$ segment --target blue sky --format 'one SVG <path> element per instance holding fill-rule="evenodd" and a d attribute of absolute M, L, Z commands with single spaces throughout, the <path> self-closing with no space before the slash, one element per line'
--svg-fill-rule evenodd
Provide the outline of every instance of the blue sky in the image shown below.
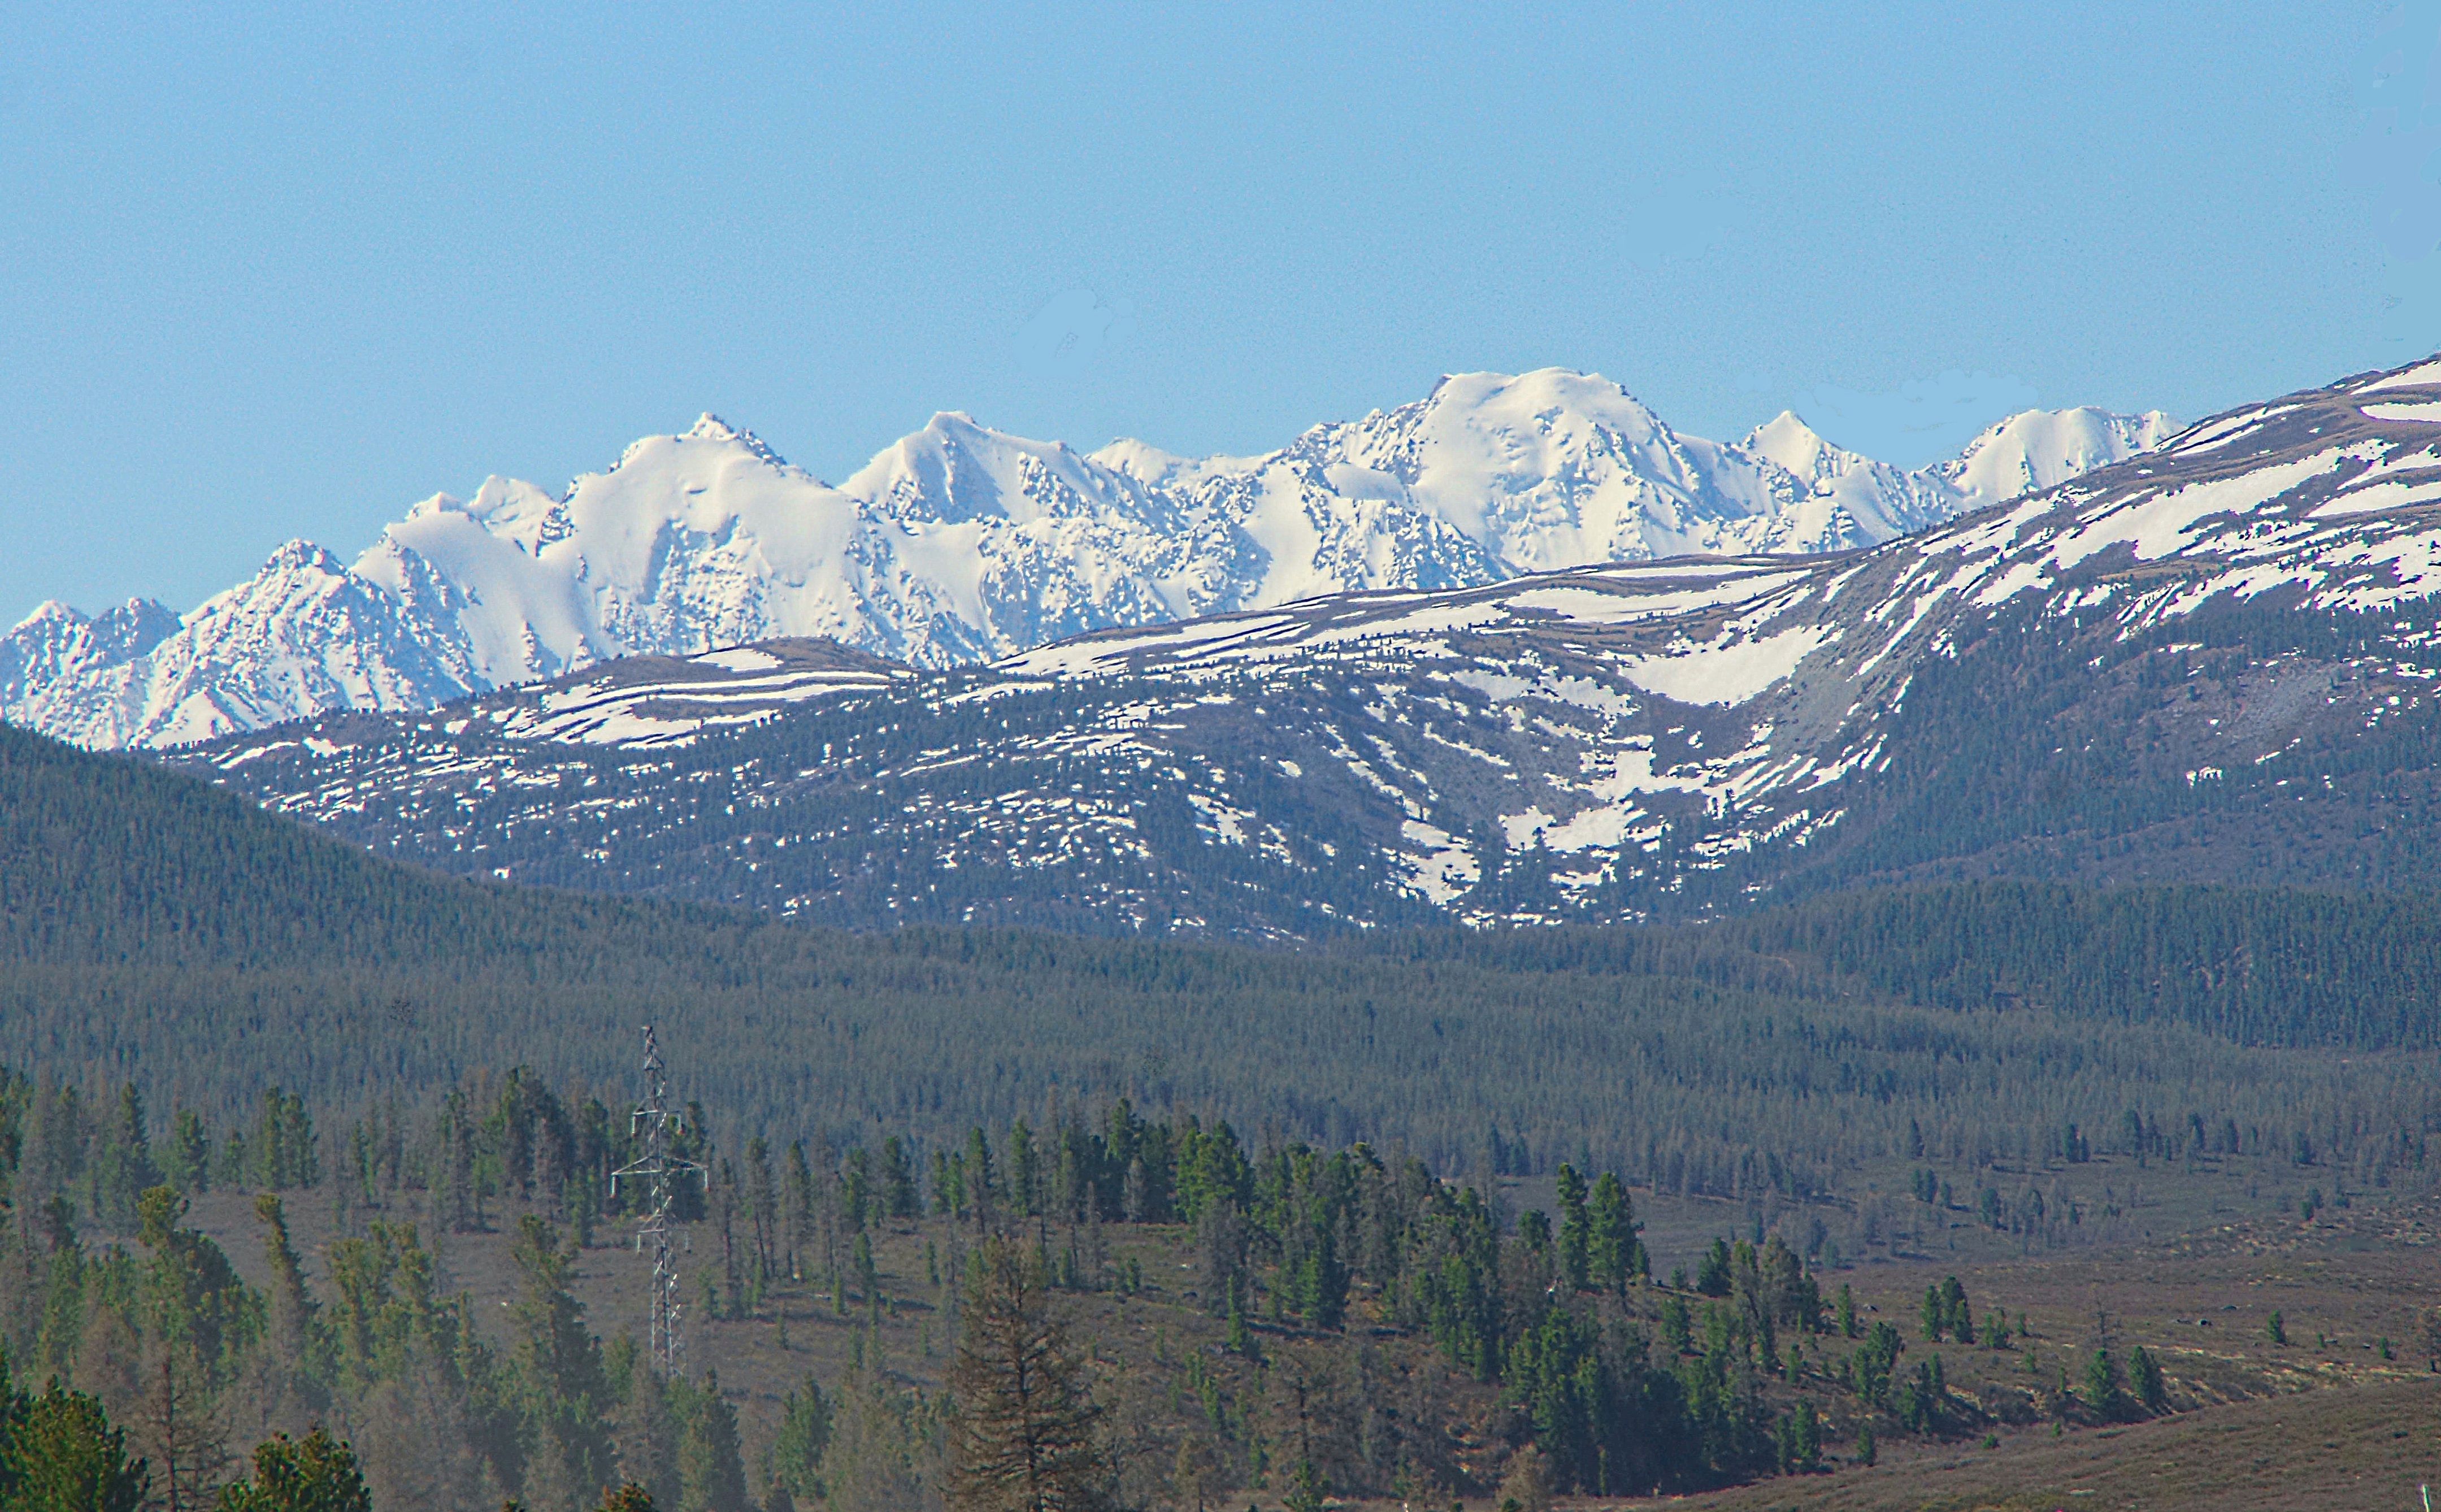
<path fill-rule="evenodd" d="M 899 8 L 885 19 L 704 7 L 423 10 L 391 20 L 324 6 L 159 10 L 19 3 L 0 82 L 0 623 L 51 596 L 91 608 L 137 593 L 188 608 L 299 534 L 351 556 L 412 498 L 507 472 L 554 486 L 712 408 L 834 480 L 939 408 L 1092 447 L 1123 433 L 1185 452 L 1265 449 L 1313 423 L 1419 398 L 1443 371 L 1561 365 L 1606 372 L 1689 431 L 1727 438 L 1792 405 L 1838 441 L 1914 463 L 2024 403 L 2201 412 L 2441 348 L 2441 3 L 2142 5 L 2039 7 L 1540 6 L 1530 15 L 1405 6 L 1004 11 Z"/>

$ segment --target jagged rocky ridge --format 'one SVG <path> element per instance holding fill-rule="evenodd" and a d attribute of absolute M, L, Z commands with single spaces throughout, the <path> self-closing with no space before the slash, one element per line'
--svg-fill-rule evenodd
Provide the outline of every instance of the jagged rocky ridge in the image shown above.
<path fill-rule="evenodd" d="M 844 924 L 935 919 L 1266 936 L 1455 917 L 1476 922 L 1694 915 L 1859 880 L 1954 874 L 2395 886 L 2441 884 L 2441 731 L 2432 693 L 2441 641 L 2441 360 L 2215 416 L 2149 454 L 1884 546 L 1805 557 L 1704 557 L 1576 569 L 1436 592 L 1365 593 L 1072 639 L 981 667 L 923 671 L 791 645 L 605 668 L 413 716 L 348 715 L 203 747 L 181 764 L 387 855 L 540 883 L 739 901 Z"/>
<path fill-rule="evenodd" d="M 1820 552 L 1877 542 L 2142 451 L 2168 430 L 2162 416 L 2030 411 L 1995 425 L 1953 460 L 1909 474 L 1830 445 L 1786 413 L 1732 444 L 1680 435 L 1617 386 L 1592 375 L 1548 370 L 1448 377 L 1425 400 L 1352 423 L 1326 424 L 1264 457 L 1187 459 L 1126 441 L 1089 455 L 941 414 L 836 488 L 787 464 L 755 439 L 708 416 L 684 434 L 638 441 L 609 471 L 580 477 L 563 494 L 495 477 L 465 500 L 440 494 L 417 505 L 351 565 L 301 540 L 280 548 L 256 576 L 181 617 L 140 603 L 93 621 L 50 603 L 0 640 L 0 718 L 90 747 L 173 746 L 335 710 L 410 711 L 635 655 L 680 657 L 775 638 L 816 637 L 919 667 L 983 661 L 1101 628 L 1158 624 L 1351 591 L 1471 587 L 1556 568 L 1703 552 Z"/>

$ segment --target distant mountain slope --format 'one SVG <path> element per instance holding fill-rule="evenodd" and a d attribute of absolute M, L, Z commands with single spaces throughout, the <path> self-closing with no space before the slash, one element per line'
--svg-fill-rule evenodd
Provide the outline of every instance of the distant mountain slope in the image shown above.
<path fill-rule="evenodd" d="M 1699 915 L 1858 880 L 1970 874 L 2372 886 L 2441 884 L 2441 856 L 2421 819 L 2441 797 L 2432 679 L 2440 674 L 2441 386 L 2441 362 L 2253 405 L 2193 426 L 2156 451 L 1878 548 L 1820 555 L 1711 557 L 1581 569 L 1439 591 L 1336 595 L 1182 623 L 1100 631 L 976 667 L 822 684 L 784 711 L 762 699 L 761 673 L 697 667 L 687 710 L 665 710 L 652 745 L 598 751 L 528 733 L 605 672 L 421 716 L 353 717 L 214 744 L 179 759 L 276 807 L 388 854 L 524 880 L 753 904 L 836 922 L 994 921 L 1092 930 L 1299 936 L 1456 917 L 1476 923 Z"/>
<path fill-rule="evenodd" d="M 1553 568 L 1700 552 L 1817 552 L 1872 543 L 2144 449 L 2168 428 L 2161 417 L 2032 411 L 1998 424 L 1954 460 L 1908 474 L 1832 446 L 1786 414 L 1735 444 L 1681 436 L 1617 386 L 1596 376 L 1548 370 L 1448 377 L 1424 400 L 1352 423 L 1322 425 L 1268 456 L 1185 460 L 1128 441 L 1089 456 L 941 414 L 836 488 L 787 464 L 754 438 L 707 415 L 684 435 L 647 438 L 561 494 L 495 477 L 465 501 L 439 494 L 418 504 L 349 566 L 304 541 L 282 546 L 257 575 L 177 621 L 154 604 L 92 621 L 50 604 L 0 639 L 0 718 L 92 747 L 173 746 L 335 710 L 408 711 L 633 655 L 681 657 L 766 639 L 817 637 L 920 667 L 984 661 L 1097 629 L 1164 623 L 1327 594 L 1477 585 Z"/>
<path fill-rule="evenodd" d="M 1141 1108 L 1337 1143 L 1362 1138 L 1482 1176 L 1578 1161 L 1677 1193 L 1835 1200 L 1914 1140 L 2042 1150 L 2076 1125 L 2101 1138 L 2132 1112 L 2159 1127 L 2242 1125 L 2248 1151 L 2304 1150 L 2356 1185 L 2412 1179 L 2435 1121 L 2431 1051 L 2441 1029 L 2435 904 L 2414 896 L 2352 907 L 2301 892 L 2167 889 L 2107 893 L 1963 887 L 1841 895 L 1718 928 L 1366 933 L 1300 950 L 920 927 L 858 935 L 715 909 L 451 880 L 366 855 L 141 760 L 94 754 L 0 728 L 0 1065 L 81 1079 L 142 1075 L 161 1103 L 236 1122 L 274 1084 L 308 1096 L 330 1141 L 351 1113 L 520 1065 L 617 1100 L 633 1076 L 639 1022 L 657 1021 L 679 1097 L 704 1102 L 720 1132 L 874 1144 L 885 1132 L 943 1148 L 967 1129 L 1127 1095 Z"/>

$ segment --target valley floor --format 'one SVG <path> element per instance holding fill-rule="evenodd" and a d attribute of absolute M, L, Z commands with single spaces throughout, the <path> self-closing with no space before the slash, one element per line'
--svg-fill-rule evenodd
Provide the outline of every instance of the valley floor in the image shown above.
<path fill-rule="evenodd" d="M 1826 1295 L 1852 1286 L 1864 1324 L 1890 1320 L 1908 1340 L 1903 1368 L 1939 1354 L 1958 1413 L 1945 1437 L 1905 1435 L 1882 1413 L 1877 1464 L 1854 1463 L 1858 1401 L 1829 1379 L 1850 1343 L 1834 1333 L 1806 1339 L 1799 1382 L 1767 1387 L 1775 1402 L 1803 1394 L 1824 1415 L 1825 1471 L 1667 1501 L 1739 1512 L 1782 1507 L 1984 1509 L 2414 1508 L 2417 1485 L 2441 1475 L 2441 1392 L 2421 1311 L 2441 1292 L 2434 1271 L 2441 1200 L 2374 1196 L 2308 1219 L 2258 1214 L 2170 1238 L 2004 1257 L 1968 1252 L 1882 1256 L 1821 1275 Z M 1251 1372 L 1224 1347 L 1224 1327 L 1196 1297 L 1191 1234 L 1182 1228 L 1109 1226 L 1110 1265 L 1141 1267 L 1143 1289 L 1070 1298 L 1116 1427 L 1143 1448 L 1129 1478 L 1141 1495 L 1166 1505 L 1175 1440 L 1206 1425 L 1186 1380 L 1217 1375 L 1236 1433 L 1281 1432 L 1264 1377 L 1344 1369 L 1347 1344 L 1380 1356 L 1372 1375 L 1436 1405 L 1473 1483 L 1465 1506 L 1491 1512 L 1510 1418 L 1492 1392 L 1447 1369 L 1426 1340 L 1398 1335 L 1358 1304 L 1344 1336 L 1328 1339 L 1264 1324 L 1255 1331 L 1269 1372 Z M 935 1393 L 948 1364 L 952 1329 L 940 1282 L 958 1239 L 945 1220 L 890 1224 L 876 1236 L 881 1306 L 853 1295 L 843 1315 L 819 1282 L 775 1287 L 746 1320 L 689 1319 L 690 1364 L 715 1371 L 739 1414 L 750 1466 L 777 1425 L 785 1394 L 812 1377 L 833 1395 L 857 1378 Z M 2105 1341 L 2123 1361 L 2141 1344 L 2163 1363 L 2173 1413 L 2154 1421 L 2100 1426 L 2070 1395 L 2094 1345 Z M 577 1289 L 599 1334 L 642 1333 L 645 1262 L 606 1227 L 584 1256 Z M 495 1213 L 494 1231 L 440 1239 L 446 1284 L 471 1293 L 485 1320 L 500 1324 L 512 1285 L 506 1219 Z M 2005 1347 L 1926 1342 L 1916 1318 L 1925 1287 L 1958 1275 L 1984 1331 L 2003 1308 L 2013 1332 Z M 198 1200 L 193 1216 L 256 1280 L 263 1270 L 258 1225 L 244 1196 L 214 1192 Z M 323 1246 L 368 1215 L 335 1213 L 320 1191 L 293 1196 L 291 1220 L 317 1282 Z M 1220 1493 L 1211 1505 L 1278 1505 L 1281 1475 Z M 716 1268 L 718 1238 L 701 1224 L 690 1233 L 689 1276 Z M 1659 1226 L 1693 1233 L 1707 1205 L 1734 1228 L 1729 1204 L 1688 1205 Z M 1656 1499 L 1562 1498 L 1561 1507 L 1651 1507 Z M 1510 1201 L 1531 1200 L 1531 1183 L 1510 1183 Z M 2281 1313 L 2287 1343 L 2269 1337 L 2272 1312 Z M 1379 1500 L 1340 1504 L 1383 1508 L 1421 1504 Z M 1677 1206 L 1636 1192 L 1649 1212 Z"/>

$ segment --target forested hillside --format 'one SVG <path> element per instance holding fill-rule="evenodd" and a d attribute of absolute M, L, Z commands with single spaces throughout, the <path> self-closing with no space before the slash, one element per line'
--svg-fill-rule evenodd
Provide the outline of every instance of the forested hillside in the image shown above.
<path fill-rule="evenodd" d="M 2423 896 L 1971 883 L 1835 893 L 1708 926 L 1348 934 L 1295 950 L 927 927 L 852 934 L 736 910 L 468 882 L 374 858 L 174 772 L 0 729 L 0 1145 L 10 1217 L 0 1251 L 0 1323 L 10 1354 L 84 1392 L 23 1400 L 24 1421 L 124 1422 L 192 1467 L 317 1416 L 348 1430 L 385 1509 L 497 1503 L 578 1510 L 614 1475 L 640 1478 L 666 1506 L 928 1506 L 947 1464 L 937 1359 L 954 1332 L 965 1252 L 1000 1232 L 1119 1359 L 1094 1380 L 1121 1487 L 1138 1501 L 1297 1493 L 1700 1486 L 1874 1455 L 1875 1447 L 2052 1419 L 2102 1424 L 2269 1386 L 2086 1342 L 2072 1318 L 2004 1330 L 1935 1287 L 1918 1346 L 1835 1300 L 1839 1267 L 2089 1252 L 2236 1211 L 2268 1219 L 2411 1202 L 2432 1188 L 2434 906 Z M 576 1305 L 624 1298 L 584 1257 L 629 1215 L 606 1178 L 627 1157 L 637 1025 L 658 1022 L 708 1186 L 690 1202 L 689 1308 L 722 1373 L 666 1381 Z M 300 1195 L 298 1250 L 282 1208 L 234 1206 L 230 1192 Z M 790 1322 L 822 1337 L 822 1372 L 798 1359 Z M 172 1421 L 225 1436 L 177 1448 Z"/>
<path fill-rule="evenodd" d="M 274 1083 L 343 1109 L 393 1090 L 449 1084 L 474 1066 L 529 1064 L 553 1079 L 624 1086 L 637 1025 L 648 1017 L 738 1124 L 859 1138 L 885 1126 L 923 1137 L 1018 1117 L 1054 1089 L 1281 1129 L 1336 1148 L 1357 1139 L 1408 1149 L 1449 1172 L 1543 1171 L 1565 1158 L 1682 1192 L 1793 1197 L 1841 1194 L 1864 1168 L 1931 1147 L 1969 1165 L 2052 1153 L 2133 1126 L 2137 1141 L 2313 1152 L 2364 1184 L 2418 1167 L 2441 1107 L 2424 1059 L 2362 1053 L 2429 1047 L 2434 1035 L 2429 905 L 2408 898 L 2360 908 L 2309 894 L 1971 890 L 1834 898 L 1724 927 L 1665 931 L 1389 935 L 1297 952 L 935 928 L 855 936 L 732 912 L 451 881 L 372 859 L 158 768 L 1 730 L 0 1057 L 76 1080 L 175 1066 L 168 1096 L 228 1113 Z"/>

